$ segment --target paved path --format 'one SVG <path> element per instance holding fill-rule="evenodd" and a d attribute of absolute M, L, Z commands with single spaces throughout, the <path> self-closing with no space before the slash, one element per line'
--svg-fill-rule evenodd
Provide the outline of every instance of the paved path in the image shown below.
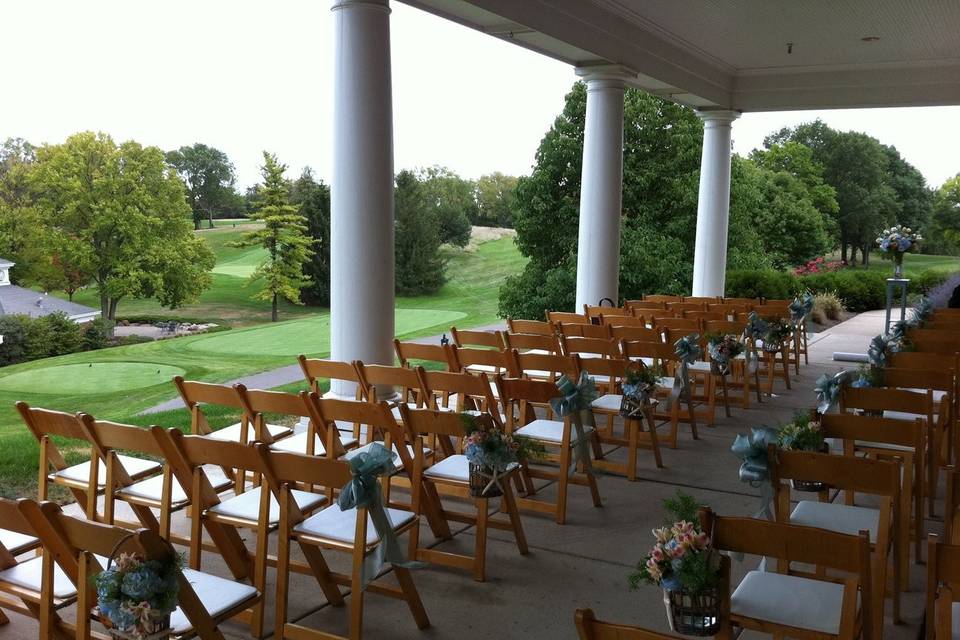
<path fill-rule="evenodd" d="M 298 363 L 228 381 L 224 384 L 242 384 L 248 388 L 269 389 L 303 380 L 303 375 Z M 181 398 L 176 397 L 140 412 L 141 415 L 185 408 Z M 449 333 L 413 339 L 412 342 L 423 344 L 435 344 L 440 342 L 442 336 L 446 335 L 449 339 Z M 499 330 L 507 328 L 503 322 L 474 328 L 478 330 Z"/>

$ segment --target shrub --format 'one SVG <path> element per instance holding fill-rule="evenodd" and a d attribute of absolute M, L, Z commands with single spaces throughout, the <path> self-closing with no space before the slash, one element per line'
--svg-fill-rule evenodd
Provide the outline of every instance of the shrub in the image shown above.
<path fill-rule="evenodd" d="M 840 261 L 828 261 L 822 256 L 809 261 L 803 265 L 797 266 L 794 270 L 794 274 L 800 276 L 816 273 L 831 272 L 837 271 L 843 269 L 846 265 Z"/>
<path fill-rule="evenodd" d="M 51 332 L 49 356 L 58 356 L 76 352 L 81 350 L 83 342 L 83 331 L 79 324 L 73 322 L 65 313 L 57 312 L 40 319 L 49 326 Z"/>
<path fill-rule="evenodd" d="M 802 290 L 799 279 L 790 273 L 768 270 L 734 270 L 727 273 L 726 280 L 725 295 L 729 297 L 739 297 L 752 298 L 761 297 L 773 299 L 784 299 L 793 297 Z"/>
<path fill-rule="evenodd" d="M 31 321 L 29 317 L 24 315 L 0 316 L 0 333 L 3 337 L 3 342 L 0 346 L 0 366 L 16 364 L 27 360 L 26 342 L 27 338 L 27 325 Z"/>
<path fill-rule="evenodd" d="M 810 290 L 813 294 L 822 293 L 833 293 L 843 300 L 847 309 L 858 312 L 884 308 L 886 299 L 886 276 L 878 271 L 855 269 L 848 269 L 843 271 L 815 274 L 801 277 L 799 281 L 802 288 Z"/>
<path fill-rule="evenodd" d="M 91 350 L 101 349 L 109 346 L 113 331 L 113 324 L 108 320 L 102 318 L 98 318 L 89 324 L 86 329 L 83 336 L 84 350 Z"/>
<path fill-rule="evenodd" d="M 835 291 L 819 293 L 815 295 L 812 316 L 815 322 L 822 325 L 826 319 L 837 321 L 841 319 L 841 315 L 845 309 L 843 301 Z"/>
<path fill-rule="evenodd" d="M 908 287 L 910 293 L 925 295 L 943 283 L 950 277 L 951 273 L 931 269 L 924 271 L 917 276 L 911 278 Z"/>
<path fill-rule="evenodd" d="M 27 360 L 34 360 L 48 357 L 52 355 L 53 347 L 53 332 L 50 325 L 42 318 L 27 318 L 24 325 L 25 333 L 24 349 Z"/>

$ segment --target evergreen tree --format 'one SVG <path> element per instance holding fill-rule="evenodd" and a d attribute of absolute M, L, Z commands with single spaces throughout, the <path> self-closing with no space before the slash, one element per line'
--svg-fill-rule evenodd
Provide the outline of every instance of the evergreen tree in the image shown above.
<path fill-rule="evenodd" d="M 445 283 L 445 262 L 440 253 L 440 229 L 434 208 L 427 206 L 422 184 L 414 173 L 404 170 L 396 176 L 395 207 L 395 230 L 396 292 L 401 295 L 419 295 L 433 293 Z"/>
<path fill-rule="evenodd" d="M 311 281 L 301 292 L 301 297 L 304 303 L 315 306 L 330 306 L 330 191 L 328 186 L 321 181 L 316 181 L 309 167 L 304 170 L 299 179 L 294 182 L 291 188 L 291 202 L 300 207 L 300 212 L 306 220 L 309 235 L 316 244 L 314 253 L 304 265 L 304 271 Z"/>
<path fill-rule="evenodd" d="M 297 206 L 290 203 L 287 183 L 282 176 L 288 167 L 279 162 L 274 154 L 264 152 L 264 164 L 261 169 L 264 182 L 258 188 L 259 201 L 258 207 L 251 216 L 254 220 L 263 224 L 263 228 L 244 233 L 241 240 L 230 245 L 239 247 L 260 246 L 267 250 L 267 257 L 256 267 L 248 282 L 264 281 L 264 287 L 253 298 L 270 301 L 272 306 L 272 321 L 278 321 L 278 304 L 281 297 L 295 304 L 302 304 L 299 293 L 311 280 L 303 273 L 303 265 L 314 253 L 312 247 L 313 241 L 307 234 L 307 225 Z"/>

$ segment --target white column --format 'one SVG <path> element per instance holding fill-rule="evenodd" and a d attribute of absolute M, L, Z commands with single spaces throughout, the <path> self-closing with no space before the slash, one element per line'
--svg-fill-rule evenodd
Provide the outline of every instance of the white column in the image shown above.
<path fill-rule="evenodd" d="M 334 113 L 331 197 L 331 356 L 335 360 L 393 364 L 394 312 L 394 191 L 392 104 L 389 9 L 388 0 L 334 0 Z M 353 397 L 353 384 L 339 383 L 332 390 L 335 394 Z"/>
<path fill-rule="evenodd" d="M 730 196 L 731 152 L 731 136 L 732 122 L 741 115 L 735 111 L 700 111 L 696 114 L 704 121 L 704 130 L 700 178 L 692 296 L 724 296 Z"/>
<path fill-rule="evenodd" d="M 576 312 L 582 312 L 583 304 L 596 305 L 603 298 L 609 298 L 618 304 L 620 226 L 622 204 L 624 80 L 630 73 L 618 67 L 579 68 L 576 73 L 586 81 L 587 89 L 582 168 L 577 267 Z"/>

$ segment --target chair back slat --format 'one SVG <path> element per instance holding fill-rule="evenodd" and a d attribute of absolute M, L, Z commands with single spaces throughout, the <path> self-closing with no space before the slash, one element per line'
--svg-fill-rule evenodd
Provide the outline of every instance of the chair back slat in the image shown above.
<path fill-rule="evenodd" d="M 76 414 L 65 412 L 31 407 L 26 402 L 18 401 L 15 406 L 28 428 L 38 440 L 45 435 L 62 437 L 77 440 L 86 440 L 86 436 Z"/>
<path fill-rule="evenodd" d="M 900 477 L 900 463 L 886 460 L 880 460 L 815 452 L 778 449 L 774 445 L 770 445 L 772 450 L 767 453 L 771 471 L 771 479 L 775 487 L 783 480 L 821 480 L 829 483 L 833 488 L 886 496 L 898 497 L 901 482 Z"/>
<path fill-rule="evenodd" d="M 365 397 L 372 401 L 378 399 L 378 393 L 377 388 L 390 387 L 396 392 L 399 388 L 403 401 L 407 401 L 411 394 L 415 394 L 419 389 L 419 380 L 414 369 L 404 366 L 394 366 L 371 364 L 366 364 L 359 362 L 355 363 L 361 383 Z"/>
<path fill-rule="evenodd" d="M 521 351 L 525 350 L 536 349 L 555 354 L 560 353 L 561 349 L 557 336 L 552 333 L 548 335 L 543 334 L 525 333 L 504 333 L 503 336 L 506 350 L 516 349 Z"/>
<path fill-rule="evenodd" d="M 561 339 L 561 344 L 564 354 L 568 356 L 576 354 L 581 355 L 582 359 L 586 358 L 603 357 L 610 357 L 619 358 L 621 355 L 618 341 L 612 338 L 603 338 L 571 337 L 563 336 Z"/>
<path fill-rule="evenodd" d="M 926 427 L 926 419 L 918 417 L 914 422 L 890 418 L 847 414 L 826 414 L 821 417 L 821 429 L 825 438 L 835 438 L 854 442 L 858 440 L 913 448 L 918 452 L 924 450 L 922 445 Z"/>
<path fill-rule="evenodd" d="M 451 327 L 451 333 L 454 344 L 458 347 L 477 346 L 502 350 L 504 345 L 499 331 L 460 330 L 455 327 Z"/>
<path fill-rule="evenodd" d="M 625 307 L 634 311 L 641 310 L 666 310 L 666 303 L 662 301 L 648 300 L 627 300 L 625 303 Z"/>
<path fill-rule="evenodd" d="M 315 485 L 339 489 L 347 484 L 353 477 L 349 462 L 323 457 L 319 457 L 287 452 L 275 451 L 262 444 L 257 444 L 252 447 L 259 456 L 261 461 L 260 466 L 270 474 L 277 482 Z"/>
<path fill-rule="evenodd" d="M 210 404 L 226 406 L 243 410 L 242 404 L 233 387 L 227 385 L 185 380 L 181 375 L 174 378 L 174 383 L 189 410 L 200 404 Z"/>
<path fill-rule="evenodd" d="M 646 320 L 643 315 L 617 316 L 601 315 L 601 324 L 610 326 L 612 330 L 619 327 L 646 328 Z"/>
<path fill-rule="evenodd" d="M 569 312 L 545 311 L 545 317 L 548 322 L 555 324 L 561 323 L 576 324 L 591 324 L 591 319 L 587 316 L 583 314 Z"/>
<path fill-rule="evenodd" d="M 597 306 L 584 304 L 584 315 L 590 318 L 600 318 L 605 315 L 609 317 L 618 316 L 630 316 L 631 312 L 629 309 L 609 306 Z"/>
<path fill-rule="evenodd" d="M 610 329 L 608 325 L 580 324 L 562 322 L 558 324 L 558 331 L 562 336 L 571 337 L 611 338 Z"/>
<path fill-rule="evenodd" d="M 320 392 L 319 381 L 323 379 L 344 381 L 357 384 L 359 389 L 359 379 L 354 365 L 349 362 L 322 359 L 308 358 L 302 354 L 298 356 L 298 361 L 305 378 L 312 390 Z"/>
<path fill-rule="evenodd" d="M 885 387 L 874 388 L 870 387 L 858 388 L 847 385 L 842 388 L 840 403 L 841 410 L 858 409 L 869 411 L 895 411 L 924 416 L 932 420 L 933 410 L 933 398 L 932 389 L 924 392 Z"/>
<path fill-rule="evenodd" d="M 526 334 L 554 335 L 555 331 L 553 324 L 549 322 L 533 320 L 507 318 L 508 331 L 511 333 Z"/>
<path fill-rule="evenodd" d="M 394 344 L 396 354 L 401 366 L 410 366 L 412 360 L 432 362 L 436 362 L 441 364 L 445 367 L 452 367 L 448 345 L 424 344 L 413 342 L 405 342 L 395 339 Z"/>
<path fill-rule="evenodd" d="M 232 441 L 216 440 L 196 435 L 185 435 L 177 429 L 168 431 L 173 442 L 193 470 L 208 465 L 213 465 L 225 468 L 233 468 L 249 470 L 256 470 L 259 465 L 259 459 L 254 449 L 249 445 Z M 189 483 L 184 484 L 181 478 L 182 486 L 189 486 Z"/>
<path fill-rule="evenodd" d="M 488 349 L 468 348 L 461 348 L 455 346 L 451 348 L 452 357 L 452 361 L 456 363 L 457 369 L 461 371 L 470 366 L 480 365 L 484 366 L 495 367 L 497 370 L 509 368 L 510 363 L 509 357 L 505 351 L 501 351 Z"/>
<path fill-rule="evenodd" d="M 663 342 L 663 333 L 656 329 L 638 326 L 619 326 L 611 325 L 611 331 L 612 337 L 618 340 L 656 342 Z"/>
<path fill-rule="evenodd" d="M 574 379 L 579 376 L 581 366 L 580 359 L 577 355 L 560 355 L 529 353 L 522 353 L 515 350 L 510 352 L 511 362 L 509 369 L 512 377 L 521 377 L 529 372 L 546 373 L 549 378 L 559 378 L 562 374 Z"/>
<path fill-rule="evenodd" d="M 80 414 L 80 421 L 88 431 L 88 439 L 93 439 L 95 445 L 104 450 L 121 450 L 132 451 L 153 456 L 162 457 L 164 452 L 149 434 L 149 428 L 103 420 L 99 420 L 87 414 Z"/>

